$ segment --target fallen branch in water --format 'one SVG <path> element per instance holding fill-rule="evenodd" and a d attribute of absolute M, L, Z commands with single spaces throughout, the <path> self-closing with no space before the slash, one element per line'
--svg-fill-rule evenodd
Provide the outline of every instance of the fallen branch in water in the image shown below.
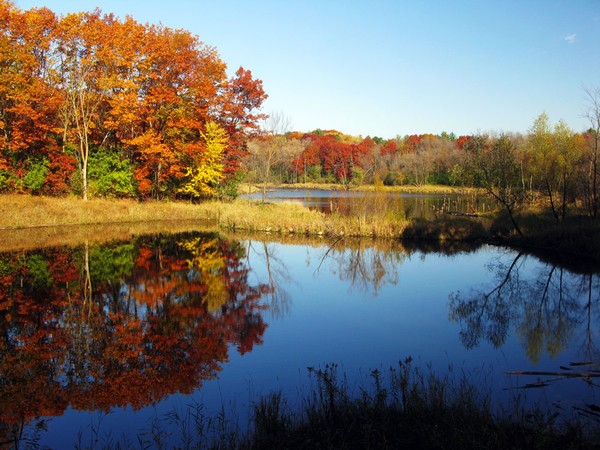
<path fill-rule="evenodd" d="M 600 377 L 600 373 L 588 373 L 560 372 L 547 372 L 525 371 L 515 371 L 511 372 L 506 372 L 507 375 L 522 375 L 545 376 L 557 376 L 569 378 L 581 378 Z"/>

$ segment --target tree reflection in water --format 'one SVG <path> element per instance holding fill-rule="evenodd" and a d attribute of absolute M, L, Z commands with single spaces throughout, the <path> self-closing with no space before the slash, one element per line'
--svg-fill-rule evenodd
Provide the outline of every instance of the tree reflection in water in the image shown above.
<path fill-rule="evenodd" d="M 289 313 L 291 306 L 291 301 L 290 296 L 286 287 L 294 283 L 294 281 L 290 274 L 286 263 L 278 254 L 276 246 L 264 240 L 248 240 L 246 244 L 246 260 L 248 267 L 263 266 L 266 271 L 268 291 L 265 294 L 265 299 L 272 317 L 277 318 L 281 318 L 285 316 Z"/>
<path fill-rule="evenodd" d="M 379 289 L 388 284 L 396 285 L 398 281 L 398 269 L 402 262 L 408 255 L 404 247 L 396 243 L 388 243 L 383 246 L 375 246 L 372 241 L 345 239 L 340 238 L 327 248 L 320 260 L 316 270 L 320 270 L 325 260 L 329 259 L 333 261 L 330 270 L 342 280 L 349 282 L 349 289 L 364 292 L 371 292 L 374 297 L 378 296 Z"/>
<path fill-rule="evenodd" d="M 554 358 L 574 342 L 581 342 L 577 360 L 561 365 L 555 372 L 515 371 L 510 375 L 523 375 L 537 377 L 535 382 L 524 384 L 521 388 L 544 387 L 552 382 L 563 379 L 582 379 L 592 386 L 598 386 L 593 379 L 600 376 L 600 354 L 597 339 L 600 310 L 600 278 L 597 273 L 577 273 L 566 270 L 555 263 L 542 264 L 536 273 L 526 272 L 524 263 L 527 257 L 520 252 L 508 264 L 499 262 L 488 267 L 495 274 L 495 282 L 490 285 L 472 289 L 469 293 L 455 292 L 449 295 L 449 318 L 461 325 L 460 336 L 463 345 L 468 348 L 476 347 L 483 341 L 487 341 L 497 348 L 504 344 L 512 326 L 522 341 L 527 357 L 535 366 L 545 353 Z M 587 410 L 578 412 L 592 413 L 596 405 L 586 405 Z"/>
<path fill-rule="evenodd" d="M 520 252 L 508 264 L 500 261 L 487 267 L 495 273 L 495 282 L 488 286 L 472 289 L 469 293 L 457 292 L 450 294 L 449 308 L 451 320 L 461 323 L 460 338 L 466 348 L 474 348 L 484 339 L 498 348 L 503 345 L 508 335 L 510 326 L 514 326 L 523 341 L 528 358 L 536 364 L 544 351 L 551 356 L 556 356 L 575 338 L 583 338 L 583 347 L 582 356 L 598 360 L 593 331 L 593 321 L 599 315 L 600 281 L 598 275 L 591 273 L 576 274 L 553 264 L 545 264 L 535 273 L 522 273 L 527 256 Z M 575 331 L 584 324 L 587 335 L 580 337 L 574 336 Z"/>
<path fill-rule="evenodd" d="M 245 249 L 239 243 L 225 240 L 214 234 L 192 233 L 174 236 L 141 237 L 130 243 L 55 249 L 0 255 L 0 444 L 17 440 L 25 425 L 38 417 L 62 415 L 69 405 L 74 409 L 108 411 L 112 408 L 130 406 L 136 409 L 154 404 L 173 392 L 190 393 L 205 380 L 213 378 L 227 359 L 230 344 L 242 354 L 261 342 L 266 325 L 262 315 L 266 306 L 262 298 L 274 289 L 267 284 L 251 285 L 248 280 L 249 267 L 244 263 Z"/>

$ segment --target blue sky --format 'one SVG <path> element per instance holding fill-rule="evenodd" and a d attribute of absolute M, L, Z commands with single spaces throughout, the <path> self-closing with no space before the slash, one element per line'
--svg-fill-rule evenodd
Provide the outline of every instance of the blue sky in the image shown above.
<path fill-rule="evenodd" d="M 347 134 L 391 138 L 397 135 L 449 132 L 459 135 L 490 131 L 526 132 L 540 113 L 547 112 L 552 123 L 562 119 L 577 132 L 587 128 L 585 88 L 600 88 L 600 0 L 481 0 L 477 1 L 309 0 L 170 0 L 14 0 L 20 9 L 45 6 L 59 14 L 98 8 L 122 16 L 128 14 L 140 22 L 160 23 L 171 28 L 183 28 L 199 36 L 200 40 L 216 48 L 232 75 L 241 64 L 261 80 L 269 96 L 262 111 L 283 113 L 297 130 L 336 129 Z"/>

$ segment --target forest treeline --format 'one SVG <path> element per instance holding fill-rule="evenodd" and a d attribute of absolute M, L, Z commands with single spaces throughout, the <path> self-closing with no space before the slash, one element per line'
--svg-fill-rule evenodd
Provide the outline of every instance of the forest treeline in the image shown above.
<path fill-rule="evenodd" d="M 598 153 L 600 129 L 600 89 L 588 91 L 590 128 L 582 133 L 573 132 L 563 120 L 553 125 L 545 112 L 537 117 L 527 134 L 505 133 L 481 133 L 474 135 L 456 136 L 452 133 L 409 135 L 387 140 L 376 137 L 363 138 L 345 135 L 335 130 L 318 130 L 303 134 L 295 132 L 275 133 L 249 143 L 250 157 L 246 159 L 247 179 L 256 182 L 294 183 L 313 182 L 339 183 L 350 186 L 368 184 L 392 186 L 413 185 L 442 185 L 482 187 L 509 209 L 527 202 L 544 200 L 558 220 L 564 219 L 568 208 L 575 206 L 593 216 L 597 216 L 599 205 Z"/>
<path fill-rule="evenodd" d="M 141 24 L 130 17 L 122 19 L 98 10 L 58 16 L 46 8 L 23 11 L 7 0 L 0 0 L 0 192 L 18 192 L 38 194 L 152 198 L 192 198 L 236 196 L 236 184 L 242 181 L 263 183 L 338 183 L 347 187 L 366 184 L 383 185 L 443 185 L 483 187 L 512 214 L 515 208 L 542 200 L 559 222 L 573 209 L 596 218 L 600 207 L 598 157 L 600 134 L 600 88 L 586 90 L 589 130 L 576 133 L 562 121 L 553 124 L 545 113 L 539 116 L 526 134 L 496 133 L 456 136 L 452 133 L 409 135 L 388 139 L 350 136 L 336 131 L 291 132 L 284 116 L 278 112 L 268 117 L 259 111 L 267 96 L 260 81 L 241 66 L 230 79 L 216 50 L 184 30 L 174 30 L 161 25 Z"/>
<path fill-rule="evenodd" d="M 195 196 L 226 194 L 229 186 L 238 178 L 247 138 L 258 130 L 258 121 L 264 117 L 257 111 L 266 97 L 261 81 L 253 78 L 251 72 L 241 67 L 228 79 L 225 65 L 216 51 L 185 30 L 175 30 L 161 25 L 141 24 L 130 17 L 121 18 L 97 10 L 58 16 L 46 7 L 23 11 L 7 0 L 0 1 L 0 190 L 55 195 L 74 193 L 82 195 L 154 198 L 173 197 L 179 194 Z"/>

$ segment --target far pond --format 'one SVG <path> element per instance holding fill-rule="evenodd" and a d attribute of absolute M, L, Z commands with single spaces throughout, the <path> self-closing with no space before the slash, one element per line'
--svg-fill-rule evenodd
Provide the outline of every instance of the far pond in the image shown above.
<path fill-rule="evenodd" d="M 433 219 L 437 214 L 444 213 L 472 214 L 480 212 L 486 212 L 497 207 L 496 203 L 485 196 L 474 195 L 451 194 L 435 194 L 376 191 L 368 192 L 349 190 L 308 189 L 279 188 L 266 190 L 264 194 L 264 201 L 281 202 L 293 202 L 300 203 L 307 207 L 327 213 L 335 212 L 350 213 L 363 203 L 381 203 L 381 206 L 396 213 L 405 218 Z M 240 195 L 242 198 L 259 201 L 263 199 L 263 191 Z"/>
<path fill-rule="evenodd" d="M 378 369 L 384 374 L 410 355 L 415 366 L 442 374 L 465 375 L 501 405 L 518 396 L 560 413 L 589 412 L 600 404 L 597 376 L 599 367 L 600 278 L 596 270 L 572 271 L 511 250 L 487 246 L 472 248 L 460 246 L 433 249 L 370 241 L 316 241 L 287 237 L 285 242 L 197 231 L 176 234 L 146 235 L 125 241 L 0 253 L 0 440 L 9 449 L 17 434 L 23 447 L 34 444 L 49 448 L 102 448 L 105 444 L 151 442 L 159 435 L 170 447 L 184 445 L 182 432 L 172 430 L 185 417 L 223 417 L 245 431 L 251 404 L 272 391 L 284 392 L 292 408 L 311 385 L 309 371 L 335 364 L 357 394 L 370 383 L 370 371 Z M 515 370 L 532 373 L 528 375 L 508 375 Z"/>

